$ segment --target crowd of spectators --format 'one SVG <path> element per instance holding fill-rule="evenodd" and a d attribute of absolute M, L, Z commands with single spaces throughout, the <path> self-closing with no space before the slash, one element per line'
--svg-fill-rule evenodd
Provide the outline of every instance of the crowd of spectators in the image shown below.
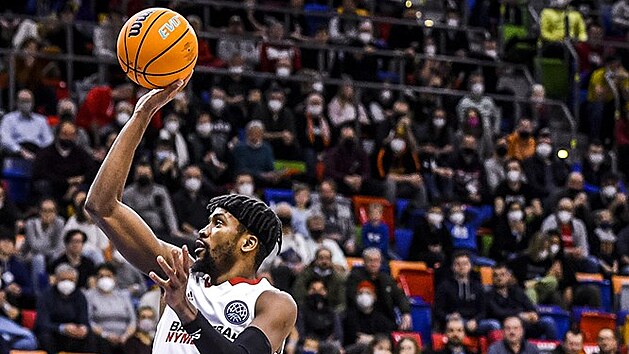
<path fill-rule="evenodd" d="M 390 333 L 413 331 L 412 302 L 389 271 L 389 260 L 421 261 L 434 271 L 435 300 L 431 308 L 433 333 L 444 333 L 447 343 L 432 349 L 440 353 L 472 353 L 466 337 L 493 337 L 490 354 L 539 352 L 527 339 L 561 340 L 557 353 L 581 354 L 584 336 L 573 329 L 560 339 L 555 321 L 537 311 L 540 305 L 601 307 L 599 291 L 578 281 L 577 273 L 599 273 L 605 278 L 629 274 L 629 210 L 626 187 L 629 171 L 628 48 L 604 45 L 606 40 L 628 41 L 629 1 L 614 1 L 609 24 L 599 20 L 599 1 L 546 1 L 540 14 L 540 34 L 520 40 L 536 42 L 545 57 L 564 57 L 565 39 L 571 40 L 578 52 L 585 118 L 580 124 L 586 143 L 566 159 L 559 151 L 553 124 L 558 119 L 545 103 L 544 85 L 530 86 L 530 102 L 515 110 L 491 98 L 491 94 L 523 95 L 510 87 L 509 66 L 492 65 L 509 59 L 514 43 L 498 43 L 500 21 L 521 25 L 527 9 L 517 1 L 477 0 L 470 10 L 464 1 L 447 1 L 434 28 L 415 23 L 418 9 L 392 1 L 331 0 L 332 15 L 314 20 L 300 12 L 306 6 L 329 6 L 328 1 L 258 1 L 262 4 L 297 10 L 292 14 L 259 11 L 252 0 L 240 8 L 210 6 L 209 24 L 202 7 L 191 2 L 153 2 L 182 12 L 199 34 L 209 29 L 221 35 L 210 39 L 199 36 L 199 66 L 227 69 L 228 74 L 195 74 L 189 86 L 153 118 L 137 153 L 122 200 L 140 215 L 160 239 L 179 245 L 190 244 L 207 222 L 205 207 L 211 197 L 226 193 L 241 193 L 265 200 L 265 190 L 290 190 L 291 200 L 273 204 L 284 226 L 282 249 L 267 258 L 257 274 L 293 295 L 299 306 L 298 323 L 286 343 L 287 354 L 337 353 L 410 354 L 429 350 L 431 338 L 391 340 Z M 74 82 L 64 82 L 68 65 L 36 55 L 70 53 L 115 60 L 115 39 L 126 18 L 146 6 L 143 1 L 82 1 L 50 0 L 0 3 L 0 47 L 21 50 L 15 58 L 15 107 L 1 106 L 0 139 L 3 179 L 0 190 L 0 351 L 41 348 L 48 352 L 149 353 L 160 311 L 158 287 L 125 260 L 84 210 L 87 189 L 117 135 L 133 114 L 134 104 L 146 90 L 129 83 L 115 64 L 73 64 Z M 420 87 L 466 91 L 462 97 L 393 90 L 390 85 L 402 82 Z M 598 333 L 599 352 L 613 354 L 620 348 L 614 328 Z M 393 229 L 409 229 L 414 234 L 406 251 L 394 242 Z M 356 195 L 381 198 L 358 216 L 352 203 Z M 386 204 L 398 207 L 401 199 L 409 204 L 390 224 L 385 221 Z M 482 286 L 476 270 L 491 266 L 493 285 Z M 372 15 L 406 19 L 408 23 L 389 25 L 372 20 Z M 95 84 L 92 79 L 97 71 L 107 71 L 108 84 Z M 480 40 L 466 31 L 468 24 L 487 32 Z M 379 83 L 379 89 L 360 88 L 363 82 Z M 490 233 L 491 245 L 484 245 L 479 234 Z M 7 76 L 9 63 L 4 61 L 0 85 Z M 271 73 L 274 79 L 262 79 L 251 72 Z M 329 77 L 343 80 L 339 85 L 323 84 Z M 479 60 L 478 66 L 456 60 L 468 58 Z M 351 266 L 356 258 L 362 258 L 362 266 Z M 293 74 L 309 80 L 292 81 Z M 28 18 L 5 16 L 15 12 Z M 9 102 L 5 90 L 1 102 Z"/>

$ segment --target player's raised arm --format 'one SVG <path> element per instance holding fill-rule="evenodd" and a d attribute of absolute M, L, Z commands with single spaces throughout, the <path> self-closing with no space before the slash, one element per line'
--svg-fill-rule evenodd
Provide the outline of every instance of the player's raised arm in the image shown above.
<path fill-rule="evenodd" d="M 96 223 L 104 232 L 126 259 L 142 271 L 147 273 L 152 270 L 162 273 L 156 262 L 156 256 L 161 255 L 166 259 L 170 260 L 172 256 L 170 251 L 174 246 L 161 241 L 155 236 L 153 232 L 137 213 L 122 202 L 122 196 L 126 180 L 130 170 L 134 154 L 153 115 L 183 89 L 190 77 L 184 81 L 179 80 L 165 88 L 152 90 L 140 98 L 136 105 L 133 115 L 117 137 L 101 166 L 95 179 L 90 188 L 85 205 L 86 210 Z"/>

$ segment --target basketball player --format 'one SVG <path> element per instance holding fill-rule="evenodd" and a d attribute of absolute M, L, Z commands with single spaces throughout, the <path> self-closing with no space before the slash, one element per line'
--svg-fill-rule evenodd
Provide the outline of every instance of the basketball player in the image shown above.
<path fill-rule="evenodd" d="M 181 249 L 158 239 L 144 221 L 130 208 L 121 202 L 122 193 L 132 162 L 133 155 L 152 116 L 186 86 L 188 79 L 161 89 L 153 90 L 141 97 L 131 118 L 119 134 L 103 163 L 89 191 L 85 208 L 126 259 L 153 279 L 164 290 L 163 300 L 167 305 L 160 319 L 154 341 L 153 352 L 162 354 L 189 353 L 237 354 L 282 352 L 285 339 L 295 324 L 297 309 L 291 296 L 272 287 L 266 279 L 255 280 L 256 270 L 275 245 L 281 241 L 281 221 L 264 203 L 242 195 L 227 195 L 213 198 L 208 206 L 210 213 L 209 224 L 199 232 L 195 250 L 196 262 L 191 258 L 186 245 Z"/>

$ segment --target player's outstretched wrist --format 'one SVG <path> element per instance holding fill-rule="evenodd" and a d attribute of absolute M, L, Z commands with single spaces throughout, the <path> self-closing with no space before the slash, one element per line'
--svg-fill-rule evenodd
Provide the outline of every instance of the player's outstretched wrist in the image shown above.
<path fill-rule="evenodd" d="M 180 320 L 181 320 L 182 324 L 190 323 L 190 322 L 194 321 L 197 316 L 198 310 L 191 304 L 187 301 L 186 302 L 186 303 L 182 305 L 180 309 L 174 309 Z"/>

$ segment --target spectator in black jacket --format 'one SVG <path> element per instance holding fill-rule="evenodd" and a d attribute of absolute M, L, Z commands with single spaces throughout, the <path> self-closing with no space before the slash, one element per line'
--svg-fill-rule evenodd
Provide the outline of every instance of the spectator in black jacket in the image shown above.
<path fill-rule="evenodd" d="M 173 195 L 173 203 L 180 229 L 191 238 L 195 238 L 198 231 L 204 227 L 207 223 L 207 216 L 206 207 L 210 199 L 207 192 L 207 188 L 203 187 L 208 185 L 203 181 L 203 176 L 199 167 L 195 165 L 189 165 L 183 172 L 183 188 Z"/>
<path fill-rule="evenodd" d="M 334 311 L 334 307 L 328 302 L 328 290 L 322 278 L 315 277 L 310 280 L 308 287 L 308 292 L 304 302 L 300 307 L 297 325 L 298 330 L 301 338 L 316 338 L 320 341 L 333 341 L 340 342 L 343 338 L 340 316 Z"/>
<path fill-rule="evenodd" d="M 479 281 L 470 277 L 472 265 L 470 255 L 465 252 L 458 252 L 453 255 L 452 263 L 453 277 L 442 282 L 438 287 L 436 292 L 434 308 L 434 315 L 436 322 L 444 324 L 448 315 L 459 314 L 465 322 L 466 331 L 471 334 L 485 334 L 491 331 L 500 329 L 500 323 L 492 319 L 486 319 L 486 306 L 485 295 L 482 286 Z"/>
<path fill-rule="evenodd" d="M 396 307 L 402 314 L 402 319 L 398 329 L 403 330 L 408 330 L 412 327 L 409 301 L 403 292 L 397 285 L 394 279 L 387 273 L 381 271 L 382 263 L 382 256 L 380 250 L 376 248 L 367 248 L 363 252 L 364 267 L 359 267 L 353 268 L 346 282 L 346 290 L 347 308 L 353 307 L 356 308 L 357 291 L 359 283 L 366 281 L 370 283 L 374 286 L 376 297 L 375 308 L 382 312 L 387 318 L 395 323 L 396 316 L 395 311 Z"/>
<path fill-rule="evenodd" d="M 557 158 L 554 152 L 553 144 L 549 129 L 542 129 L 539 134 L 535 154 L 522 162 L 522 166 L 529 184 L 540 198 L 556 193 L 564 186 L 570 171 L 570 165 L 563 159 Z"/>
<path fill-rule="evenodd" d="M 535 307 L 522 288 L 520 288 L 514 280 L 510 270 L 505 264 L 497 264 L 493 269 L 493 287 L 488 293 L 487 317 L 503 322 L 507 318 L 513 316 L 519 317 L 523 322 L 526 334 L 528 338 L 536 338 L 543 337 L 548 340 L 556 340 L 556 334 L 555 321 L 550 317 L 540 317 Z"/>
<path fill-rule="evenodd" d="M 582 333 L 571 330 L 569 330 L 565 335 L 563 342 L 560 347 L 559 345 L 553 353 L 554 354 L 579 354 L 583 353 L 583 347 L 584 339 Z"/>
<path fill-rule="evenodd" d="M 96 268 L 91 259 L 83 255 L 83 246 L 87 240 L 87 236 L 83 231 L 76 229 L 70 230 L 64 235 L 65 252 L 51 263 L 47 267 L 48 274 L 53 274 L 57 266 L 64 263 L 68 264 L 76 269 L 78 273 L 77 278 L 75 281 L 77 287 L 82 288 L 92 287 L 95 281 L 94 277 L 96 274 Z"/>
<path fill-rule="evenodd" d="M 600 187 L 603 177 L 610 173 L 612 169 L 611 160 L 600 141 L 592 141 L 589 146 L 587 153 L 583 156 L 581 164 L 582 172 L 585 182 L 589 185 Z"/>
<path fill-rule="evenodd" d="M 431 268 L 441 268 L 447 265 L 452 254 L 452 246 L 451 235 L 443 223 L 444 215 L 442 208 L 437 205 L 433 205 L 427 212 L 425 216 L 420 218 L 416 228 L 415 228 L 409 252 L 408 260 L 425 262 Z"/>
<path fill-rule="evenodd" d="M 447 317 L 445 327 L 445 333 L 447 340 L 445 348 L 441 350 L 436 352 L 436 354 L 471 354 L 471 351 L 463 345 L 463 341 L 465 337 L 465 323 L 463 319 L 459 316 L 455 315 L 451 315 Z"/>
<path fill-rule="evenodd" d="M 506 211 L 503 216 L 499 217 L 494 228 L 494 235 L 490 253 L 492 259 L 498 261 L 506 261 L 516 256 L 528 246 L 530 240 L 536 232 L 540 229 L 542 222 L 542 218 L 538 215 L 527 215 L 526 210 L 522 204 L 518 202 L 512 202 L 505 207 Z"/>

